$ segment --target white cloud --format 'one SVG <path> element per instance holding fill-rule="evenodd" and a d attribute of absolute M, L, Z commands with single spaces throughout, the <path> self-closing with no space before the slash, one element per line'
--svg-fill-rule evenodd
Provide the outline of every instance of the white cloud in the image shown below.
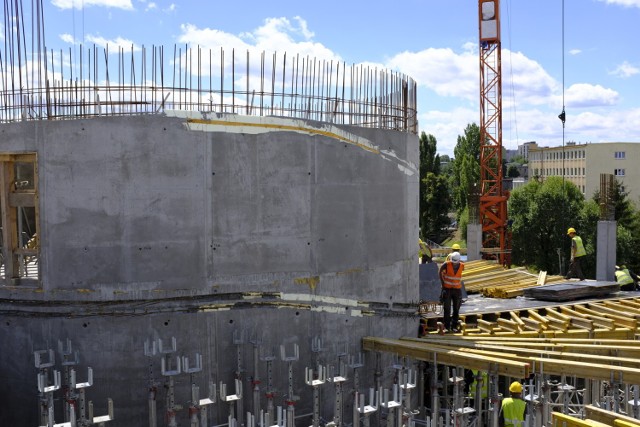
<path fill-rule="evenodd" d="M 99 6 L 111 8 L 117 8 L 127 10 L 133 10 L 133 6 L 130 0 L 52 0 L 52 4 L 57 7 L 61 9 L 70 9 L 72 8 L 81 9 L 82 7 Z"/>
<path fill-rule="evenodd" d="M 617 110 L 613 111 L 609 110 L 604 113 L 585 112 L 577 115 L 571 121 L 567 121 L 569 132 L 574 132 L 579 133 L 581 142 L 634 142 L 638 141 L 637 130 L 640 125 L 640 108 L 626 110 Z M 570 129 L 569 124 L 573 124 Z"/>
<path fill-rule="evenodd" d="M 569 49 L 569 54 L 572 55 L 577 55 L 583 52 L 582 51 L 581 49 L 571 49 L 570 51 Z"/>
<path fill-rule="evenodd" d="M 263 25 L 250 32 L 246 32 L 236 35 L 209 28 L 200 28 L 191 24 L 182 24 L 181 29 L 182 34 L 177 38 L 180 43 L 187 43 L 194 46 L 198 45 L 204 48 L 218 48 L 223 45 L 226 50 L 236 49 L 272 52 L 285 52 L 289 55 L 301 54 L 320 59 L 341 59 L 338 55 L 323 45 L 312 40 L 313 32 L 309 31 L 306 21 L 299 17 L 295 17 L 293 23 L 286 18 L 270 18 L 265 20 Z"/>
<path fill-rule="evenodd" d="M 96 45 L 104 48 L 109 47 L 111 53 L 116 53 L 118 50 L 118 48 L 122 48 L 125 52 L 129 52 L 133 49 L 135 51 L 139 51 L 140 47 L 136 45 L 133 41 L 119 37 L 109 40 L 99 36 L 88 35 L 86 38 L 88 42 L 97 44 Z"/>
<path fill-rule="evenodd" d="M 149 2 L 145 9 L 145 11 L 147 11 L 157 9 L 157 4 L 154 2 Z"/>
<path fill-rule="evenodd" d="M 75 44 L 76 43 L 74 37 L 71 35 L 67 33 L 59 35 L 60 39 L 67 43 L 71 44 Z"/>
<path fill-rule="evenodd" d="M 611 89 L 605 88 L 600 85 L 595 85 L 583 83 L 579 83 L 570 86 L 566 91 L 565 95 L 566 105 L 569 107 L 580 108 L 606 106 L 615 105 L 619 99 L 619 93 Z"/>
<path fill-rule="evenodd" d="M 502 64 L 503 98 L 509 95 L 513 97 L 516 103 L 522 105 L 547 105 L 554 94 L 560 90 L 560 85 L 546 71 L 537 61 L 530 59 L 520 52 L 513 52 L 503 49 L 502 56 Z"/>
<path fill-rule="evenodd" d="M 640 69 L 632 65 L 626 61 L 617 66 L 615 70 L 608 73 L 617 77 L 627 78 L 636 74 L 640 73 Z"/>
<path fill-rule="evenodd" d="M 598 1 L 604 2 L 608 4 L 619 5 L 626 7 L 636 7 L 640 8 L 640 0 L 600 0 Z"/>
<path fill-rule="evenodd" d="M 453 152 L 457 142 L 457 137 L 462 134 L 467 125 L 471 123 L 479 123 L 479 110 L 468 108 L 457 108 L 450 111 L 432 110 L 419 114 L 420 132 L 424 132 L 435 136 L 437 141 L 437 149 L 439 153 L 447 154 L 453 158 Z"/>
<path fill-rule="evenodd" d="M 209 28 L 201 29 L 191 24 L 185 24 L 181 25 L 181 34 L 178 38 L 179 43 L 188 43 L 192 45 L 198 45 L 204 48 L 219 48 L 220 46 L 225 47 L 225 50 L 233 48 L 240 49 L 248 49 L 250 46 L 237 36 L 218 30 Z"/>
<path fill-rule="evenodd" d="M 479 95 L 478 82 L 478 55 L 468 51 L 459 54 L 448 48 L 430 48 L 417 52 L 402 52 L 390 59 L 384 66 L 398 70 L 410 76 L 421 86 L 427 87 L 440 96 L 460 97 L 470 100 L 477 100 Z"/>
<path fill-rule="evenodd" d="M 177 8 L 176 4 L 172 3 L 167 8 L 163 9 L 164 12 L 169 13 L 175 12 Z"/>

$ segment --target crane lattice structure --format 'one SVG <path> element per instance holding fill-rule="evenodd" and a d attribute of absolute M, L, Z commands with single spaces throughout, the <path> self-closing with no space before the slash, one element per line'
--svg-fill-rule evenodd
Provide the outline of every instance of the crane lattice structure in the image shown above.
<path fill-rule="evenodd" d="M 507 228 L 507 207 L 508 193 L 503 192 L 502 153 L 502 91 L 500 19 L 499 0 L 479 0 L 479 15 L 480 97 L 480 205 L 479 212 L 483 235 L 482 245 L 485 256 L 496 256 L 502 264 L 510 264 L 510 241 Z"/>

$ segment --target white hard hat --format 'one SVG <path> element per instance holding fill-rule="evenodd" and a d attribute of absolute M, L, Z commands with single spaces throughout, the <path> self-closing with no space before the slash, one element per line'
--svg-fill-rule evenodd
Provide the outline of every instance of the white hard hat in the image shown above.
<path fill-rule="evenodd" d="M 455 263 L 461 262 L 460 261 L 460 253 L 458 252 L 453 252 L 451 255 L 451 261 Z"/>

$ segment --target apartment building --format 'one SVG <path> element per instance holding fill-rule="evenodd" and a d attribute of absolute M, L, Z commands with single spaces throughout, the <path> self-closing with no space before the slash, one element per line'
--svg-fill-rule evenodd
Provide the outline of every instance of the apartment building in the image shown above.
<path fill-rule="evenodd" d="M 562 147 L 540 147 L 535 144 L 528 145 L 528 162 L 530 179 L 544 179 L 550 176 L 563 176 L 578 187 L 587 198 L 592 197 L 595 192 L 599 190 L 601 173 L 614 174 L 616 178 L 623 186 L 624 190 L 628 192 L 630 200 L 638 200 L 640 196 L 640 168 L 633 166 L 633 161 L 640 158 L 640 143 L 634 143 L 612 142 L 613 143 L 595 143 L 583 144 L 569 143 Z"/>

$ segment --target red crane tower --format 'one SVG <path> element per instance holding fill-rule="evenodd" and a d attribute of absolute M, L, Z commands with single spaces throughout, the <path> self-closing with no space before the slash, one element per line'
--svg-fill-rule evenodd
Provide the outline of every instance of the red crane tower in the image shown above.
<path fill-rule="evenodd" d="M 510 264 L 510 240 L 507 228 L 507 202 L 509 194 L 503 190 L 502 155 L 502 87 L 501 64 L 500 15 L 499 0 L 479 0 L 479 41 L 480 71 L 480 197 L 479 214 L 482 227 L 482 250 L 485 256 L 497 257 L 501 264 Z"/>

